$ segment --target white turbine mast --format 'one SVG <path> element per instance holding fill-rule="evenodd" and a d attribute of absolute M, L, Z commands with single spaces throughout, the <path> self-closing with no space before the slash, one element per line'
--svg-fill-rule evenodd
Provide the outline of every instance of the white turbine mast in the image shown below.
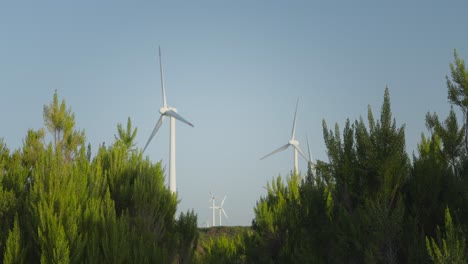
<path fill-rule="evenodd" d="M 215 220 L 215 211 L 217 207 L 215 205 L 215 201 L 216 197 L 210 192 L 210 197 L 209 202 L 212 202 L 212 206 L 208 208 L 212 209 L 212 226 L 214 227 L 216 225 Z"/>
<path fill-rule="evenodd" d="M 161 126 L 166 116 L 170 117 L 170 153 L 169 164 L 170 162 L 169 171 L 169 188 L 172 193 L 176 193 L 176 173 L 175 148 L 176 144 L 175 135 L 175 121 L 176 119 L 185 123 L 193 127 L 193 125 L 177 113 L 176 108 L 167 105 L 162 64 L 161 51 L 159 46 L 159 55 L 160 69 L 161 79 L 162 93 L 163 105 L 159 111 L 161 115 L 152 132 L 144 148 L 143 153 L 148 146 L 150 142 L 157 132 Z"/>
<path fill-rule="evenodd" d="M 260 160 L 262 160 L 272 155 L 282 151 L 286 149 L 291 146 L 294 148 L 294 174 L 298 174 L 298 151 L 304 159 L 308 162 L 310 162 L 299 147 L 299 142 L 295 137 L 296 126 L 297 108 L 298 110 L 299 97 L 297 100 L 294 118 L 292 131 L 291 138 L 288 143 L 275 150 L 269 154 L 261 158 Z"/>

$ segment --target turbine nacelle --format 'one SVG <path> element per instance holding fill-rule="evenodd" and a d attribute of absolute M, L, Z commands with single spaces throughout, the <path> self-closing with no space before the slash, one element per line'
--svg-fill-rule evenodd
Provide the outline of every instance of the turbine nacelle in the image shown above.
<path fill-rule="evenodd" d="M 164 106 L 160 108 L 159 111 L 161 115 L 165 115 L 167 113 L 165 112 L 172 111 L 174 112 L 177 113 L 177 109 L 175 108 Z"/>
<path fill-rule="evenodd" d="M 291 139 L 289 142 L 289 144 L 293 146 L 298 147 L 299 143 L 298 140 L 294 139 Z"/>

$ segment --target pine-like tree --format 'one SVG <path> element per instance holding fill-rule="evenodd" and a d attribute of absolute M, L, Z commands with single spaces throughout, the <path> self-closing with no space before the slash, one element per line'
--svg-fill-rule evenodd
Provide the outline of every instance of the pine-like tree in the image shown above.
<path fill-rule="evenodd" d="M 465 128 L 465 148 L 468 153 L 468 70 L 465 66 L 464 60 L 459 58 L 459 57 L 455 48 L 454 53 L 454 63 L 450 63 L 451 77 L 451 81 L 447 75 L 446 78 L 448 90 L 448 98 L 451 103 L 456 105 L 460 107 L 464 114 L 465 118 L 464 126 Z"/>
<path fill-rule="evenodd" d="M 134 140 L 136 136 L 137 132 L 137 128 L 132 129 L 132 125 L 130 117 L 128 117 L 127 123 L 126 130 L 123 129 L 122 124 L 119 123 L 117 126 L 118 136 L 114 135 L 115 139 L 123 144 L 127 150 L 127 151 L 132 150 L 134 150 L 135 146 Z"/>
<path fill-rule="evenodd" d="M 446 208 L 445 213 L 445 224 L 444 229 L 445 231 L 443 235 L 440 228 L 441 227 L 437 227 L 437 241 L 433 238 L 426 237 L 426 247 L 432 261 L 437 264 L 467 263 L 467 251 L 464 234 L 453 223 L 449 208 Z"/>
<path fill-rule="evenodd" d="M 6 242 L 5 251 L 3 262 L 5 264 L 18 264 L 25 263 L 25 250 L 24 243 L 22 240 L 20 227 L 19 226 L 18 215 L 16 215 L 15 218 L 13 227 L 10 231 Z"/>

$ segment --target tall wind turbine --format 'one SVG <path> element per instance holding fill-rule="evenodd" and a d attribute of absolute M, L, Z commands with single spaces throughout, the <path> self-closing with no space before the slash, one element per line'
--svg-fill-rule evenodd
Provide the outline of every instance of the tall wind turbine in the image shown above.
<path fill-rule="evenodd" d="M 215 209 L 216 211 L 215 203 L 215 199 L 216 199 L 214 195 L 210 192 L 211 197 L 210 198 L 209 203 L 210 201 L 212 202 L 212 206 L 208 208 L 212 209 L 212 225 L 214 228 L 215 224 Z"/>
<path fill-rule="evenodd" d="M 161 126 L 166 116 L 170 117 L 170 155 L 169 164 L 170 162 L 169 171 L 169 187 L 171 192 L 174 193 L 176 192 L 176 172 L 175 149 L 176 142 L 175 139 L 175 121 L 176 119 L 185 123 L 193 127 L 193 125 L 177 113 L 176 108 L 171 107 L 167 105 L 165 90 L 163 72 L 162 62 L 161 55 L 161 50 L 159 46 L 159 55 L 160 69 L 161 79 L 162 93 L 163 105 L 159 111 L 161 115 L 144 148 L 143 152 L 145 151 L 150 142 L 157 132 Z"/>
<path fill-rule="evenodd" d="M 227 219 L 228 217 L 223 207 L 225 199 L 226 199 L 226 196 L 225 196 L 222 201 L 220 205 L 220 206 L 217 207 L 218 211 L 219 209 L 219 226 L 223 225 L 222 224 L 222 214 L 221 214 L 222 212 Z"/>
<path fill-rule="evenodd" d="M 307 161 L 309 161 L 308 160 L 302 151 L 299 147 L 299 143 L 297 139 L 295 138 L 296 122 L 297 110 L 299 101 L 299 97 L 297 100 L 295 113 L 294 116 L 293 126 L 292 131 L 291 138 L 288 143 L 281 147 L 275 150 L 269 154 L 261 158 L 260 160 L 262 160 L 274 154 L 284 150 L 291 146 L 294 148 L 294 173 L 297 174 L 298 172 L 298 152 L 300 153 L 303 158 Z"/>

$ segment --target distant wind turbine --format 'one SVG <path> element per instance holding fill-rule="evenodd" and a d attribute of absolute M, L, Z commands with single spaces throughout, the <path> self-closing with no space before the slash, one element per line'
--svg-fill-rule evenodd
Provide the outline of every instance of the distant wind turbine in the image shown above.
<path fill-rule="evenodd" d="M 228 217 L 223 207 L 224 205 L 224 201 L 225 203 L 226 196 L 225 196 L 222 201 L 220 205 L 220 206 L 217 207 L 218 211 L 219 209 L 219 226 L 223 225 L 222 224 L 222 214 L 220 213 L 223 213 L 227 220 Z"/>
<path fill-rule="evenodd" d="M 171 107 L 167 105 L 165 90 L 163 72 L 162 62 L 161 55 L 161 50 L 159 46 L 159 57 L 160 67 L 161 81 L 162 91 L 163 107 L 161 107 L 159 111 L 161 115 L 144 148 L 143 152 L 145 151 L 150 142 L 157 132 L 161 126 L 166 116 L 170 117 L 170 153 L 169 164 L 170 162 L 169 171 L 169 187 L 171 192 L 174 193 L 176 192 L 176 173 L 175 148 L 176 144 L 175 137 L 175 118 L 193 127 L 193 124 L 192 124 L 178 114 L 176 108 Z"/>
<path fill-rule="evenodd" d="M 212 225 L 214 228 L 215 224 L 215 209 L 216 211 L 215 203 L 215 199 L 216 199 L 214 195 L 210 192 L 210 196 L 211 196 L 209 200 L 209 202 L 212 202 L 212 206 L 208 208 L 212 209 Z"/>
<path fill-rule="evenodd" d="M 294 150 L 294 173 L 298 175 L 298 152 L 300 153 L 303 158 L 307 161 L 309 161 L 299 147 L 299 143 L 297 139 L 295 137 L 296 123 L 296 119 L 299 100 L 299 97 L 297 100 L 295 113 L 294 116 L 293 126 L 292 131 L 291 138 L 288 143 L 281 147 L 275 150 L 269 154 L 261 158 L 260 160 L 262 160 L 274 154 L 284 150 L 288 148 L 289 146 L 293 146 Z"/>

